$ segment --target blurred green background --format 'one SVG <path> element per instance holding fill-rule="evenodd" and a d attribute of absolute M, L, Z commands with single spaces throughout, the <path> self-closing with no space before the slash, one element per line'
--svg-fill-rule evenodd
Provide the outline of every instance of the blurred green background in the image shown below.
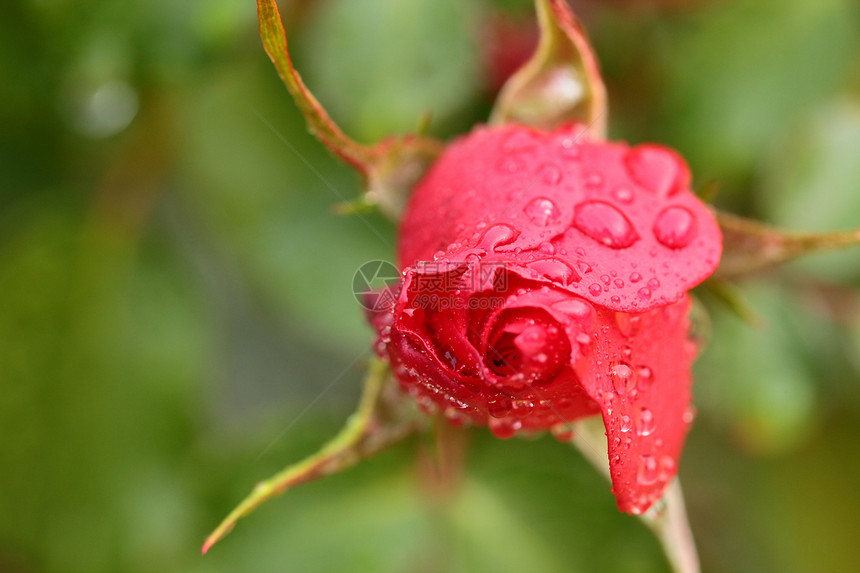
<path fill-rule="evenodd" d="M 331 205 L 356 195 L 360 181 L 307 135 L 305 127 L 259 44 L 253 0 L 115 1 L 24 0 L 0 3 L 0 551 L 0 573 L 359 571 L 376 572 L 666 572 L 658 545 L 635 519 L 617 512 L 608 487 L 574 451 L 550 439 L 497 441 L 484 430 L 475 432 L 463 484 L 444 504 L 428 495 L 417 476 L 414 440 L 342 474 L 301 487 L 258 511 L 204 558 L 198 552 L 204 537 L 256 482 L 309 453 L 337 430 L 356 403 L 371 336 L 351 292 L 352 275 L 363 261 L 393 257 L 394 228 L 382 219 L 332 215 Z M 610 87 L 613 138 L 672 144 L 690 160 L 698 186 L 720 182 L 719 206 L 790 228 L 832 230 L 860 226 L 860 10 L 852 0 L 712 0 L 660 2 L 574 2 L 590 31 Z M 712 340 L 697 366 L 697 419 L 680 469 L 705 572 L 860 571 L 856 539 L 860 526 L 860 254 L 857 249 L 790 265 L 738 285 L 765 322 L 754 330 L 708 296 Z M 531 3 L 526 0 L 293 0 L 280 2 L 297 65 L 317 95 L 349 133 L 364 141 L 413 129 L 423 111 L 432 111 L 431 133 L 447 138 L 486 118 L 502 63 L 529 41 Z"/>

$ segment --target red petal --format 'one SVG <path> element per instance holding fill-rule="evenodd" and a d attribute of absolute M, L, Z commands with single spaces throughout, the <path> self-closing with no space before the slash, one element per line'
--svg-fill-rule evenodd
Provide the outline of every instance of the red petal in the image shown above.
<path fill-rule="evenodd" d="M 681 450 L 692 419 L 691 400 L 691 366 L 695 356 L 695 345 L 687 339 L 689 299 L 685 297 L 677 303 L 636 315 L 600 310 L 597 315 L 604 335 L 595 339 L 595 355 L 606 361 L 602 366 L 594 362 L 578 372 L 587 393 L 600 405 L 606 430 L 612 484 L 619 508 L 625 512 L 642 513 L 661 497 L 665 487 L 675 475 Z"/>
<path fill-rule="evenodd" d="M 470 249 L 483 250 L 500 263 L 530 267 L 549 281 L 599 305 L 618 311 L 639 312 L 679 300 L 684 293 L 710 275 L 719 263 L 722 236 L 711 212 L 690 190 L 689 170 L 681 158 L 670 150 L 652 145 L 630 148 L 625 144 L 585 140 L 583 126 L 568 126 L 550 134 L 518 126 L 481 128 L 452 144 L 417 187 L 402 221 L 399 256 L 402 268 L 421 260 L 432 260 L 434 253 L 464 253 Z"/>

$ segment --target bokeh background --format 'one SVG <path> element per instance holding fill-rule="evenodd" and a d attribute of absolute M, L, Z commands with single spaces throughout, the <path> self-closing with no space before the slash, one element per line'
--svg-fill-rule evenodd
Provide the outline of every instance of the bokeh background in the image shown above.
<path fill-rule="evenodd" d="M 351 292 L 352 275 L 363 261 L 392 258 L 395 228 L 381 218 L 334 215 L 331 205 L 356 196 L 359 180 L 308 135 L 259 42 L 253 0 L 18 0 L 0 4 L 0 572 L 9 573 L 192 572 L 659 572 L 667 570 L 658 545 L 635 519 L 617 512 L 608 487 L 572 449 L 550 439 L 498 441 L 483 430 L 475 431 L 462 482 L 446 501 L 427 494 L 416 466 L 418 440 L 411 440 L 343 474 L 302 487 L 260 509 L 203 558 L 198 551 L 203 538 L 257 481 L 307 454 L 336 432 L 356 403 L 371 336 Z M 718 182 L 720 207 L 795 229 L 834 230 L 860 226 L 860 9 L 852 0 L 575 1 L 596 47 L 610 88 L 612 137 L 671 144 L 689 158 L 699 188 Z M 699 412 L 680 470 L 705 572 L 860 571 L 857 537 L 860 527 L 860 251 L 805 260 L 736 285 L 763 321 L 754 329 L 707 292 L 701 298 L 711 312 L 711 341 L 697 365 L 696 400 Z M 528 0 L 282 0 L 281 7 L 298 68 L 337 121 L 362 142 L 413 129 L 423 112 L 432 112 L 431 133 L 448 138 L 485 119 L 499 81 L 535 39 Z"/>

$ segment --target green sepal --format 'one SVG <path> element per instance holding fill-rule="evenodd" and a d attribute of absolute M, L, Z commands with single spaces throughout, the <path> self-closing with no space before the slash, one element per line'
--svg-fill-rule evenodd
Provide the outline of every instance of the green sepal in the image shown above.
<path fill-rule="evenodd" d="M 809 233 L 793 232 L 781 229 L 725 212 L 717 212 L 717 219 L 723 234 L 723 252 L 720 264 L 713 277 L 717 279 L 726 279 L 748 274 L 810 254 L 841 249 L 860 245 L 860 229 L 839 232 L 819 233 Z"/>
<path fill-rule="evenodd" d="M 490 119 L 491 124 L 513 123 L 549 130 L 565 123 L 582 122 L 590 126 L 592 137 L 605 139 L 607 119 L 607 102 L 606 91 L 596 58 L 582 26 L 564 0 L 535 0 L 540 28 L 539 44 L 532 58 L 509 79 L 501 90 Z"/>
<path fill-rule="evenodd" d="M 396 220 L 400 215 L 412 188 L 444 148 L 442 143 L 425 135 L 410 134 L 399 137 L 386 139 L 374 145 L 363 145 L 348 137 L 332 119 L 310 91 L 293 65 L 289 53 L 285 32 L 275 0 L 257 0 L 258 17 L 262 42 L 265 50 L 304 117 L 311 132 L 332 152 L 355 168 L 365 178 L 366 202 L 376 206 L 386 215 Z"/>
<path fill-rule="evenodd" d="M 374 360 L 365 379 L 363 394 L 357 411 L 351 415 L 343 429 L 316 453 L 297 463 L 291 465 L 272 477 L 257 484 L 251 493 L 229 514 L 207 538 L 201 550 L 204 554 L 231 531 L 239 519 L 246 516 L 263 503 L 293 487 L 347 469 L 358 462 L 403 439 L 419 429 L 423 421 L 413 404 L 400 390 L 390 371 L 387 363 L 381 360 Z"/>

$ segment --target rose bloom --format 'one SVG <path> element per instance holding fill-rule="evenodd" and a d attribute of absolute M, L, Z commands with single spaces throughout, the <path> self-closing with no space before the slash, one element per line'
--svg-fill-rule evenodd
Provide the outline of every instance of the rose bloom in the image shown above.
<path fill-rule="evenodd" d="M 482 127 L 451 144 L 415 189 L 401 223 L 398 256 L 403 275 L 395 305 L 371 318 L 379 333 L 379 353 L 389 359 L 399 383 L 427 411 L 441 411 L 453 422 L 487 425 L 498 438 L 549 430 L 562 440 L 571 438 L 570 422 L 600 413 L 605 424 L 613 490 L 621 510 L 640 514 L 661 497 L 664 487 L 674 477 L 683 443 L 694 414 L 691 405 L 691 365 L 697 349 L 690 335 L 688 290 L 709 276 L 719 263 L 722 236 L 710 211 L 690 190 L 690 171 L 675 152 L 656 145 L 633 146 L 588 139 L 584 125 L 572 124 L 549 133 L 518 126 Z"/>

